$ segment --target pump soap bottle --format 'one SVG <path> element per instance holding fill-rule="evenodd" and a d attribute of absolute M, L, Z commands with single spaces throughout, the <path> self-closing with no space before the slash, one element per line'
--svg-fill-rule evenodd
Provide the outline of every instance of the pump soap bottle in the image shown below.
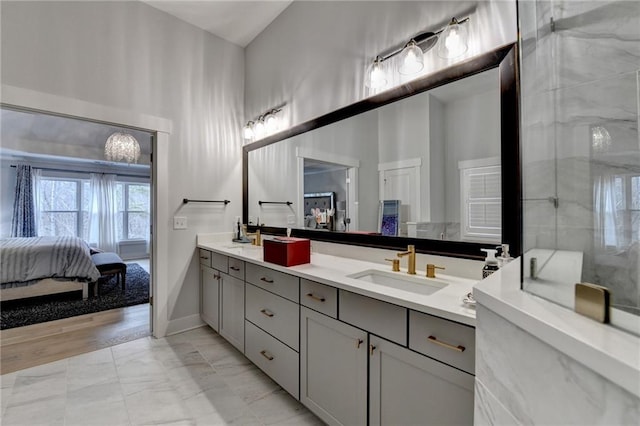
<path fill-rule="evenodd" d="M 485 264 L 482 270 L 482 277 L 483 279 L 487 277 L 499 269 L 498 262 L 495 256 L 498 250 L 492 249 L 481 249 L 481 251 L 484 251 L 487 255 L 485 260 Z"/>
<path fill-rule="evenodd" d="M 498 258 L 498 264 L 499 268 L 501 268 L 513 260 L 509 253 L 509 245 L 507 244 L 501 244 L 501 246 L 496 247 L 501 249 L 501 254 Z"/>

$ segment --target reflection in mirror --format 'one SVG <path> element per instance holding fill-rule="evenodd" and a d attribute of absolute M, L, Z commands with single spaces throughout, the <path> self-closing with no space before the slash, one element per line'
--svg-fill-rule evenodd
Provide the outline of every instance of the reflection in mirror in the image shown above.
<path fill-rule="evenodd" d="M 501 239 L 501 140 L 499 70 L 494 68 L 334 123 L 249 152 L 248 156 L 249 202 L 249 223 L 280 227 L 289 227 L 454 241 L 467 241 L 499 244 Z M 258 201 L 292 201 L 293 205 L 279 204 L 259 205 Z"/>

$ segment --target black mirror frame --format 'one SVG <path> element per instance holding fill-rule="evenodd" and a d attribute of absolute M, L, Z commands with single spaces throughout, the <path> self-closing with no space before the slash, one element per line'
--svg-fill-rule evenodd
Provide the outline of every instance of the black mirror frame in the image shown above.
<path fill-rule="evenodd" d="M 466 60 L 456 65 L 418 79 L 295 126 L 256 142 L 244 146 L 242 155 L 243 167 L 243 223 L 248 223 L 249 210 L 248 189 L 248 156 L 249 152 L 289 138 L 333 123 L 454 81 L 495 68 L 499 68 L 501 107 L 502 226 L 502 242 L 510 245 L 511 256 L 517 257 L 522 255 L 522 207 L 521 198 L 522 186 L 520 140 L 520 86 L 517 44 L 513 43 Z M 320 241 L 395 250 L 404 250 L 408 244 L 414 244 L 417 252 L 438 255 L 472 259 L 484 259 L 481 248 L 495 248 L 495 244 L 456 241 L 450 241 L 339 232 L 332 232 L 292 228 L 292 236 L 307 238 Z M 286 228 L 262 226 L 261 231 L 266 234 L 285 235 Z"/>

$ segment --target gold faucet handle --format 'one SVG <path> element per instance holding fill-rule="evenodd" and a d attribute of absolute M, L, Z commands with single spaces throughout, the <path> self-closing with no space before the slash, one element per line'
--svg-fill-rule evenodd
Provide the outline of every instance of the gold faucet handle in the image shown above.
<path fill-rule="evenodd" d="M 426 276 L 429 278 L 435 278 L 435 269 L 438 269 L 445 270 L 445 267 L 437 266 L 433 264 L 427 264 L 426 269 Z"/>
<path fill-rule="evenodd" d="M 392 271 L 397 272 L 401 271 L 400 270 L 400 260 L 398 259 L 390 259 L 386 258 L 385 261 L 393 262 L 392 263 Z"/>

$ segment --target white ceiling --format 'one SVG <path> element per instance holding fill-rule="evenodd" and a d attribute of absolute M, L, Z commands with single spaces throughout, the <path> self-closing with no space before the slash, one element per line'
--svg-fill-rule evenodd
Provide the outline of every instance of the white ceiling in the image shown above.
<path fill-rule="evenodd" d="M 237 45 L 245 47 L 276 18 L 279 14 L 291 4 L 293 0 L 282 1 L 276 0 L 251 1 L 247 0 L 203 0 L 199 1 L 179 0 L 141 0 L 145 3 Z"/>

